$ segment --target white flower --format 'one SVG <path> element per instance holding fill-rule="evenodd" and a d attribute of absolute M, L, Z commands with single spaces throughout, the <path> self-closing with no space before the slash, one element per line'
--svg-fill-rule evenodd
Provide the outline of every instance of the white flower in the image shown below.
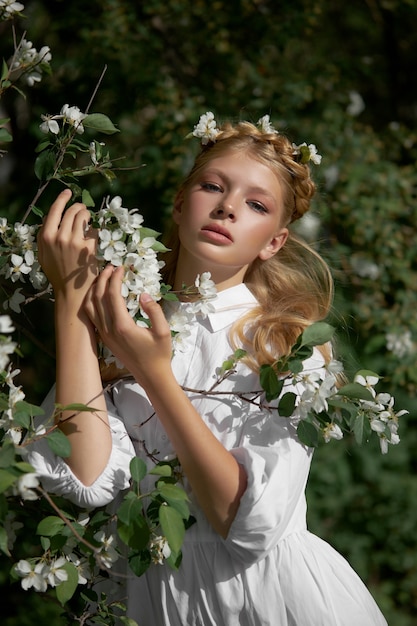
<path fill-rule="evenodd" d="M 56 120 L 56 116 L 45 115 L 41 115 L 41 119 L 44 121 L 40 124 L 40 130 L 45 133 L 51 132 L 53 134 L 58 134 L 60 130 L 59 124 Z"/>
<path fill-rule="evenodd" d="M 364 101 L 362 97 L 358 92 L 354 91 L 350 91 L 349 94 L 350 102 L 346 109 L 347 114 L 353 117 L 357 116 L 365 109 L 365 105 Z"/>
<path fill-rule="evenodd" d="M 278 132 L 270 122 L 270 117 L 269 115 L 265 115 L 259 119 L 257 123 L 257 124 L 260 128 L 261 132 L 268 134 L 273 133 L 278 134 Z"/>
<path fill-rule="evenodd" d="M 70 553 L 67 557 L 68 561 L 69 561 L 76 567 L 78 575 L 78 584 L 82 585 L 87 584 L 88 581 L 92 576 L 87 559 L 85 558 L 79 559 L 74 553 Z"/>
<path fill-rule="evenodd" d="M 34 259 L 34 255 L 32 251 L 28 249 L 23 258 L 21 255 L 13 254 L 10 256 L 11 265 L 7 266 L 6 273 L 6 278 L 10 278 L 14 283 L 18 280 L 24 281 L 23 275 L 29 274 L 31 272 Z"/>
<path fill-rule="evenodd" d="M 39 481 L 35 473 L 25 473 L 18 479 L 17 483 L 14 488 L 14 495 L 18 495 L 24 500 L 36 500 L 39 498 L 39 494 L 35 490 L 39 485 Z"/>
<path fill-rule="evenodd" d="M 316 146 L 313 144 L 306 145 L 308 143 L 304 142 L 298 145 L 292 143 L 293 151 L 293 156 L 301 155 L 301 163 L 306 163 L 311 160 L 315 165 L 320 165 L 322 158 L 322 156 L 318 154 Z"/>
<path fill-rule="evenodd" d="M 9 340 L 0 340 L 0 371 L 5 370 L 9 362 L 9 355 L 13 353 L 17 347 L 16 343 Z M 0 317 L 5 317 L 4 315 Z"/>
<path fill-rule="evenodd" d="M 374 281 L 380 277 L 381 271 L 378 265 L 363 256 L 359 255 L 353 255 L 350 260 L 353 271 L 359 276 L 364 278 L 368 278 Z"/>
<path fill-rule="evenodd" d="M 63 567 L 67 562 L 67 559 L 64 557 L 60 557 L 57 559 L 53 560 L 50 564 L 45 567 L 45 574 L 47 581 L 51 587 L 55 587 L 64 582 L 68 579 L 68 574 Z"/>
<path fill-rule="evenodd" d="M 171 550 L 167 541 L 165 537 L 160 536 L 156 536 L 150 543 L 150 548 L 151 556 L 153 563 L 158 564 L 163 564 L 164 559 L 168 558 L 171 554 Z"/>
<path fill-rule="evenodd" d="M 24 6 L 20 3 L 13 0 L 0 0 L 0 18 L 5 20 L 10 18 L 14 13 L 20 12 L 24 10 Z"/>
<path fill-rule="evenodd" d="M 369 375 L 365 377 L 360 374 L 356 374 L 353 381 L 367 388 L 375 399 L 376 393 L 374 387 L 378 382 L 379 381 L 379 377 L 375 375 Z"/>
<path fill-rule="evenodd" d="M 401 358 L 411 353 L 413 349 L 414 345 L 412 339 L 411 332 L 407 330 L 401 334 L 392 332 L 386 334 L 386 342 L 387 350 L 391 351 L 396 357 Z"/>
<path fill-rule="evenodd" d="M 214 282 L 211 278 L 210 272 L 204 272 L 200 275 L 197 275 L 195 282 L 195 286 L 197 287 L 198 291 L 203 298 L 210 299 L 215 298 L 217 294 L 216 286 Z"/>
<path fill-rule="evenodd" d="M 47 588 L 47 583 L 45 577 L 45 564 L 41 562 L 36 563 L 33 569 L 31 563 L 26 560 L 20 560 L 16 565 L 14 569 L 17 574 L 22 578 L 21 585 L 24 590 L 28 590 L 32 587 L 39 592 L 44 592 Z"/>
<path fill-rule="evenodd" d="M 0 315 L 0 333 L 10 333 L 14 332 L 15 328 L 9 315 Z"/>
<path fill-rule="evenodd" d="M 103 229 L 99 231 L 99 238 L 100 240 L 99 247 L 103 255 L 104 259 L 116 266 L 122 265 L 123 263 L 122 257 L 126 252 L 126 245 L 122 240 L 124 236 L 122 229 L 116 229 L 112 231 L 107 229 Z"/>
<path fill-rule="evenodd" d="M 215 142 L 216 138 L 220 132 L 216 127 L 216 122 L 214 119 L 214 114 L 211 112 L 206 112 L 205 114 L 201 115 L 198 124 L 194 126 L 194 131 L 193 129 L 192 135 L 196 137 L 201 138 L 201 142 L 204 146 L 210 141 Z"/>
<path fill-rule="evenodd" d="M 326 443 L 327 443 L 331 440 L 329 439 L 334 439 L 339 440 L 343 438 L 343 433 L 341 429 L 338 425 L 334 423 L 330 423 L 324 428 L 323 432 L 323 436 Z"/>
<path fill-rule="evenodd" d="M 111 568 L 112 564 L 119 558 L 119 554 L 113 546 L 113 543 L 115 543 L 115 535 L 109 535 L 109 537 L 106 537 L 104 531 L 99 531 L 94 535 L 94 539 L 102 544 L 100 551 L 99 557 L 101 562 L 103 566 L 107 568 Z"/>
<path fill-rule="evenodd" d="M 66 103 L 61 109 L 61 114 L 63 117 L 64 121 L 75 128 L 77 133 L 81 134 L 84 132 L 84 128 L 82 124 L 82 121 L 87 115 L 81 112 L 77 106 L 70 106 Z"/>

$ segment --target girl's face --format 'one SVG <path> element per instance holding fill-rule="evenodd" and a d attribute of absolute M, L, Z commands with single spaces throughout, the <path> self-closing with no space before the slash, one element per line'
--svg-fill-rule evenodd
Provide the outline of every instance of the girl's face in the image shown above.
<path fill-rule="evenodd" d="M 186 278 L 193 280 L 190 271 L 195 275 L 204 271 L 210 271 L 218 287 L 225 288 L 241 282 L 248 267 L 256 258 L 265 260 L 273 256 L 285 243 L 289 232 L 283 223 L 283 190 L 276 176 L 271 169 L 248 155 L 233 152 L 209 161 L 196 175 L 175 207 L 173 217 L 179 228 L 180 252 L 177 270 L 181 275 L 181 279 Z"/>

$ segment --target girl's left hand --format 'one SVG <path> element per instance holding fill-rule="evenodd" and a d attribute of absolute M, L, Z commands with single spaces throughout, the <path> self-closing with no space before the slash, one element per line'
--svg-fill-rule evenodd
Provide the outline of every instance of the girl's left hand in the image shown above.
<path fill-rule="evenodd" d="M 169 325 L 160 306 L 147 294 L 142 294 L 140 298 L 141 309 L 149 316 L 152 328 L 144 328 L 137 326 L 127 309 L 125 301 L 121 293 L 121 288 L 124 271 L 123 267 L 114 268 L 110 265 L 103 270 L 89 290 L 85 302 L 85 310 L 97 330 L 101 340 L 132 374 L 145 389 L 147 381 L 155 381 L 157 377 L 161 376 L 171 368 L 172 345 Z"/>

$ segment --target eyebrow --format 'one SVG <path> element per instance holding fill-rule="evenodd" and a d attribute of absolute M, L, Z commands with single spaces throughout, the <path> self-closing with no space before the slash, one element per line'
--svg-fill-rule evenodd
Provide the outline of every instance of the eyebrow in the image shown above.
<path fill-rule="evenodd" d="M 275 195 L 271 193 L 262 187 L 254 186 L 249 188 L 250 193 L 258 193 L 268 197 L 275 200 Z M 230 181 L 229 177 L 225 175 L 222 171 L 215 168 L 208 168 L 201 173 L 213 174 L 217 175 L 221 178 L 227 182 L 231 182 Z"/>

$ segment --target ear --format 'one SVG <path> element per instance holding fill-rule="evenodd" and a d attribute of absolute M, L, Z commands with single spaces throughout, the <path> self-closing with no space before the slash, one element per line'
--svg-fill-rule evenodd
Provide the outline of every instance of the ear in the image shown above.
<path fill-rule="evenodd" d="M 273 257 L 284 245 L 287 240 L 289 232 L 287 228 L 283 228 L 277 233 L 263 249 L 259 253 L 257 257 L 264 261 L 269 259 Z"/>
<path fill-rule="evenodd" d="M 173 211 L 172 215 L 174 223 L 178 225 L 180 221 L 181 217 L 183 200 L 183 193 L 179 192 L 176 197 L 174 203 Z"/>

